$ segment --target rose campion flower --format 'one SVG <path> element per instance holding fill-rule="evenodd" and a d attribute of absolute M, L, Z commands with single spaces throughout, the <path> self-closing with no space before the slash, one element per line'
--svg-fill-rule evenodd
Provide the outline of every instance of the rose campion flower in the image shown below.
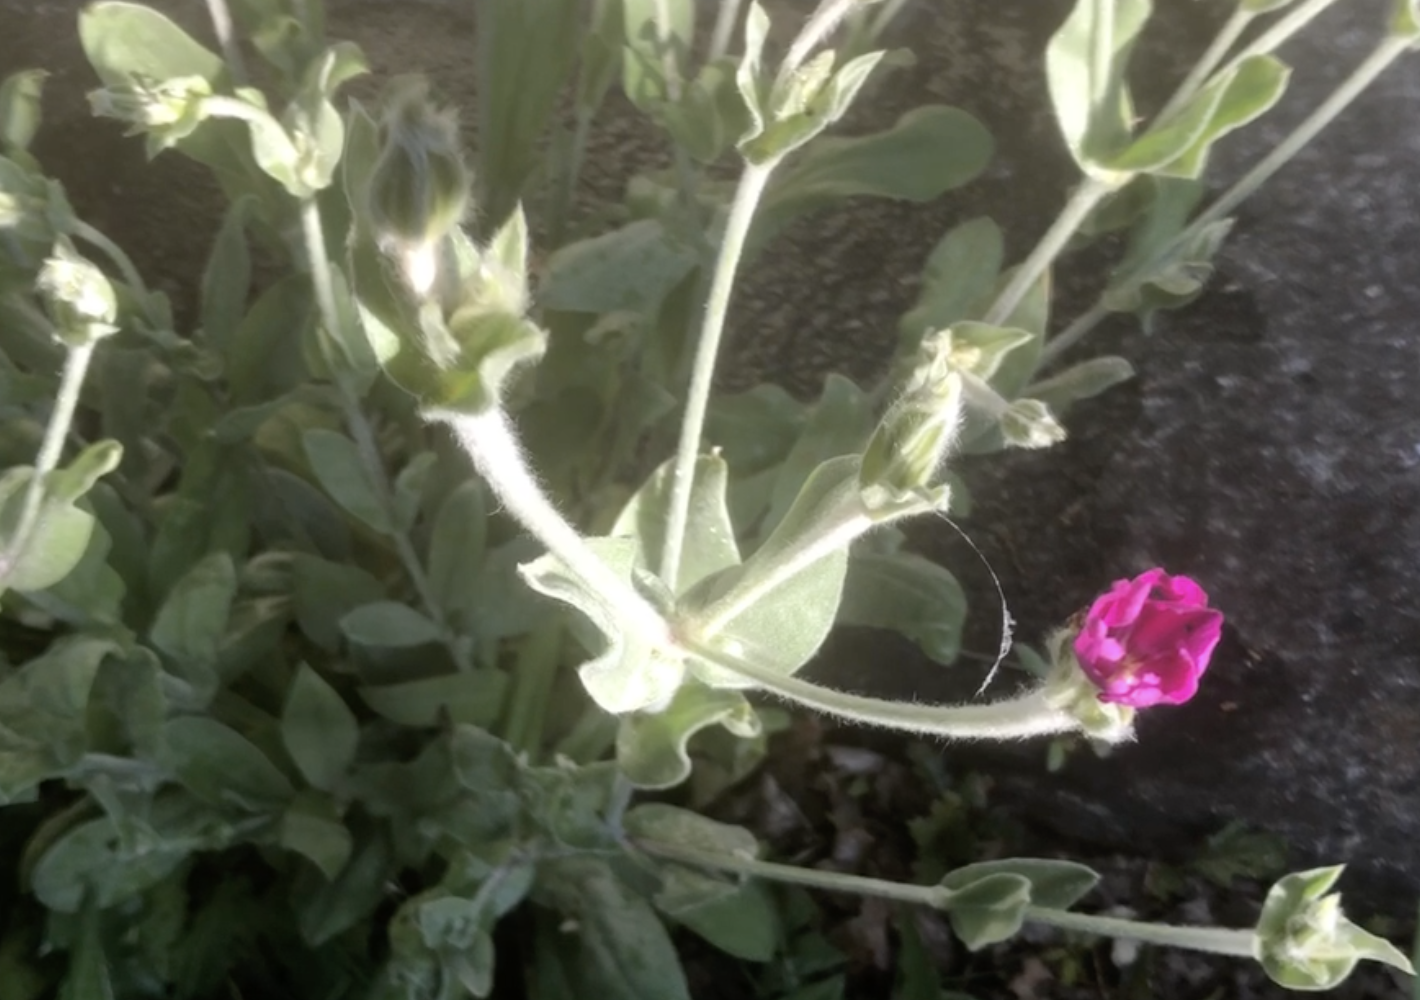
<path fill-rule="evenodd" d="M 1072 646 L 1084 674 L 1100 689 L 1099 700 L 1139 708 L 1161 703 L 1182 704 L 1193 696 L 1221 634 L 1223 614 L 1207 606 L 1207 595 L 1195 581 L 1183 576 L 1170 576 L 1158 567 L 1129 580 L 1119 580 L 1090 606 Z"/>

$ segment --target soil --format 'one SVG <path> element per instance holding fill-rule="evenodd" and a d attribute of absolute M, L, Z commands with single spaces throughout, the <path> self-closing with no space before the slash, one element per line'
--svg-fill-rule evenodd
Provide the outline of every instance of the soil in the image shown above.
<path fill-rule="evenodd" d="M 999 142 L 995 167 L 979 182 L 932 205 L 858 204 L 798 224 L 768 252 L 737 293 L 731 324 L 734 340 L 721 385 L 734 390 L 769 377 L 805 398 L 816 395 L 825 372 L 842 371 L 864 384 L 876 377 L 895 340 L 896 318 L 912 303 L 922 259 L 941 234 L 960 221 L 986 213 L 1006 228 L 1009 256 L 1020 257 L 1055 212 L 1072 176 L 1045 103 L 1039 53 L 1070 4 L 1057 0 L 1007 5 L 991 0 L 909 4 L 895 37 L 920 51 L 920 61 L 877 87 L 867 108 L 845 122 L 844 131 L 873 129 L 926 100 L 959 104 L 986 122 Z M 957 863 L 1008 850 L 1082 860 L 1104 873 L 1099 905 L 1133 907 L 1144 919 L 1250 925 L 1266 885 L 1244 879 L 1225 889 L 1191 873 L 1160 899 L 1156 861 L 1053 830 L 1017 786 L 1013 796 L 971 774 L 982 759 L 922 751 L 919 745 L 804 719 L 778 739 L 766 769 L 714 806 L 718 816 L 752 826 L 782 858 L 874 875 L 910 879 L 921 854 L 907 823 L 955 796 L 977 801 L 942 861 Z M 1070 413 L 1071 440 L 1047 453 L 1018 453 L 966 461 L 961 470 L 977 505 L 967 530 L 981 554 L 950 533 L 923 530 L 913 537 L 924 553 L 957 568 L 974 601 L 967 648 L 994 650 L 999 627 L 988 563 L 1006 582 L 1019 635 L 1033 641 L 1088 600 L 1114 570 L 1105 560 L 1116 525 L 1101 517 L 1093 503 L 1106 462 L 1138 422 L 1140 390 L 1128 384 Z M 76 3 L 0 0 L 0 75 L 29 65 L 47 68 L 44 127 L 34 150 L 84 217 L 127 248 L 145 275 L 173 297 L 184 324 L 221 211 L 221 198 L 203 169 L 169 153 L 147 164 L 139 144 L 87 113 L 83 94 L 93 83 L 72 25 Z M 983 1000 L 1214 1000 L 1280 997 L 1254 963 L 1148 950 L 1131 964 L 1110 949 L 1038 932 L 978 955 L 966 954 L 935 915 L 916 914 L 918 932 L 949 987 Z M 472 107 L 470 20 L 457 9 L 404 3 L 342 3 L 332 11 L 331 33 L 362 45 L 378 77 L 419 67 L 455 102 Z M 980 679 L 977 671 L 865 671 L 860 664 L 917 663 L 909 650 L 880 635 L 851 632 L 836 636 L 812 671 L 816 679 L 868 691 L 937 700 L 955 697 Z M 900 954 L 890 912 L 875 902 L 822 898 L 823 930 L 851 954 L 850 997 L 888 996 Z M 1221 0 L 1163 6 L 1146 42 L 1139 105 L 1154 108 L 1230 6 Z M 667 163 L 661 142 L 623 105 L 614 103 L 598 131 L 581 193 L 587 205 L 616 199 L 631 172 Z M 698 1000 L 751 996 L 743 971 L 688 939 L 682 941 Z M 1111 246 L 1073 256 L 1059 277 L 1055 308 L 1067 318 L 1088 305 Z M 1221 273 L 1206 307 L 1221 335 L 1253 336 L 1263 323 L 1257 306 Z M 1407 991 L 1390 972 L 1365 968 L 1332 996 L 1399 1000 Z M 1092 352 L 1107 352 L 1132 330 L 1120 323 L 1107 325 L 1092 342 Z M 173 15 L 203 37 L 200 4 L 170 3 Z M 1176 843 L 1198 845 L 1211 829 L 1177 830 Z M 1225 660 L 1245 655 L 1235 635 L 1218 655 Z M 1368 912 L 1365 896 L 1350 899 L 1353 912 Z M 1161 860 L 1183 866 L 1188 851 Z M 1028 781 L 1048 781 L 1042 765 Z"/>

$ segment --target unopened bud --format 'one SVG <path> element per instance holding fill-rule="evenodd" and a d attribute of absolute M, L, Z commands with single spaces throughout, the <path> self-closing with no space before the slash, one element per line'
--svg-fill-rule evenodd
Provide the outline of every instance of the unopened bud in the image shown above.
<path fill-rule="evenodd" d="M 53 255 L 44 262 L 37 279 L 37 289 L 60 339 L 71 346 L 91 342 L 116 332 L 117 302 L 112 284 L 99 268 L 81 256 L 65 240 L 55 244 Z"/>
<path fill-rule="evenodd" d="M 1007 443 L 1016 447 L 1035 449 L 1049 447 L 1065 439 L 1066 431 L 1058 422 L 1045 404 L 1035 399 L 1023 398 L 1011 402 L 1000 418 L 1001 430 Z"/>
<path fill-rule="evenodd" d="M 434 248 L 461 221 L 468 205 L 471 177 L 462 157 L 453 112 L 435 107 L 429 100 L 427 81 L 416 77 L 404 77 L 392 82 L 382 121 L 383 147 L 368 179 L 367 204 L 373 230 L 384 248 L 398 257 L 412 286 L 423 293 L 433 286 L 436 255 Z"/>
<path fill-rule="evenodd" d="M 941 461 L 954 440 L 960 423 L 962 388 L 960 375 L 945 370 L 932 359 L 926 359 L 912 377 L 905 393 L 884 415 L 866 448 L 859 475 L 860 485 L 866 490 L 886 491 L 886 497 L 894 500 L 929 490 Z"/>
<path fill-rule="evenodd" d="M 1255 931 L 1254 954 L 1273 981 L 1293 990 L 1324 990 L 1338 986 L 1362 960 L 1379 961 L 1413 976 L 1414 972 L 1406 955 L 1386 940 L 1364 930 L 1343 916 L 1340 895 L 1328 892 L 1343 872 L 1341 865 L 1287 875 L 1270 890 Z"/>
<path fill-rule="evenodd" d="M 133 126 L 130 133 L 147 132 L 159 148 L 165 148 L 190 134 L 202 122 L 202 100 L 212 94 L 210 83 L 201 76 L 184 76 L 153 83 L 134 79 L 128 85 L 109 87 L 89 93 L 91 109 L 95 115 L 119 120 Z"/>

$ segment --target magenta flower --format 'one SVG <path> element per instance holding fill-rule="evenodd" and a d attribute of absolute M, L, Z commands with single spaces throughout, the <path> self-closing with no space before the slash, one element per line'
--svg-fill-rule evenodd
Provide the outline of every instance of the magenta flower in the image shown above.
<path fill-rule="evenodd" d="M 1195 581 L 1183 576 L 1172 577 L 1157 567 L 1131 580 L 1119 580 L 1090 606 L 1072 646 L 1083 672 L 1100 689 L 1099 700 L 1139 708 L 1162 703 L 1181 704 L 1193 697 L 1221 634 L 1223 614 L 1207 607 L 1207 595 Z"/>

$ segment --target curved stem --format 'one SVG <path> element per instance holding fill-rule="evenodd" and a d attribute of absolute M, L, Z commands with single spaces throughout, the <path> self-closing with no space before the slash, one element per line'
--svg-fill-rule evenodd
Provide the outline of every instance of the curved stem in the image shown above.
<path fill-rule="evenodd" d="M 737 269 L 753 217 L 775 165 L 773 161 L 763 164 L 746 164 L 733 200 L 717 256 L 704 319 L 701 327 L 672 476 L 671 493 L 664 547 L 659 573 L 662 581 L 674 581 L 678 576 L 688 519 L 691 489 L 712 386 L 715 366 Z"/>
<path fill-rule="evenodd" d="M 32 476 L 27 484 L 19 516 L 9 549 L 0 553 L 0 591 L 13 568 L 24 557 L 42 510 L 46 478 L 58 467 L 79 400 L 86 374 L 96 346 L 93 339 L 68 347 L 55 401 L 43 436 Z"/>
<path fill-rule="evenodd" d="M 1337 0 L 1306 0 L 1294 8 L 1231 59 L 1225 67 L 1225 71 L 1234 67 L 1245 59 L 1255 55 L 1271 53 Z"/>
<path fill-rule="evenodd" d="M 1007 284 L 985 315 L 983 321 L 988 325 L 999 326 L 1009 319 L 1036 281 L 1051 265 L 1084 221 L 1103 198 L 1116 188 L 1118 184 L 1087 176 L 1075 190 L 1058 217 L 1027 258 L 1016 270 Z"/>
<path fill-rule="evenodd" d="M 1077 913 L 1031 905 L 1026 912 L 1026 920 L 1050 925 L 1065 930 L 1230 956 L 1251 958 L 1255 957 L 1254 942 L 1257 934 L 1252 930 L 1211 927 L 1188 927 Z"/>
<path fill-rule="evenodd" d="M 507 512 L 516 519 L 553 554 L 614 610 L 618 624 L 657 649 L 669 646 L 669 628 L 657 610 L 595 555 L 575 529 L 563 518 L 530 473 L 506 416 L 496 408 L 479 414 L 435 410 L 426 412 L 426 418 L 448 423 L 460 444 L 472 459 L 477 470 L 502 501 Z"/>
<path fill-rule="evenodd" d="M 1075 731 L 1081 728 L 1077 718 L 1051 705 L 1040 690 L 1013 698 L 982 704 L 937 705 L 892 701 L 838 691 L 778 673 L 757 663 L 685 640 L 681 645 L 694 657 L 753 682 L 756 687 L 806 707 L 851 721 L 916 733 L 956 739 L 987 739 L 1008 740 Z"/>
<path fill-rule="evenodd" d="M 1223 25 L 1208 47 L 1156 117 L 1156 121 L 1164 122 L 1175 116 L 1205 83 L 1256 15 L 1246 9 L 1240 4 Z"/>

